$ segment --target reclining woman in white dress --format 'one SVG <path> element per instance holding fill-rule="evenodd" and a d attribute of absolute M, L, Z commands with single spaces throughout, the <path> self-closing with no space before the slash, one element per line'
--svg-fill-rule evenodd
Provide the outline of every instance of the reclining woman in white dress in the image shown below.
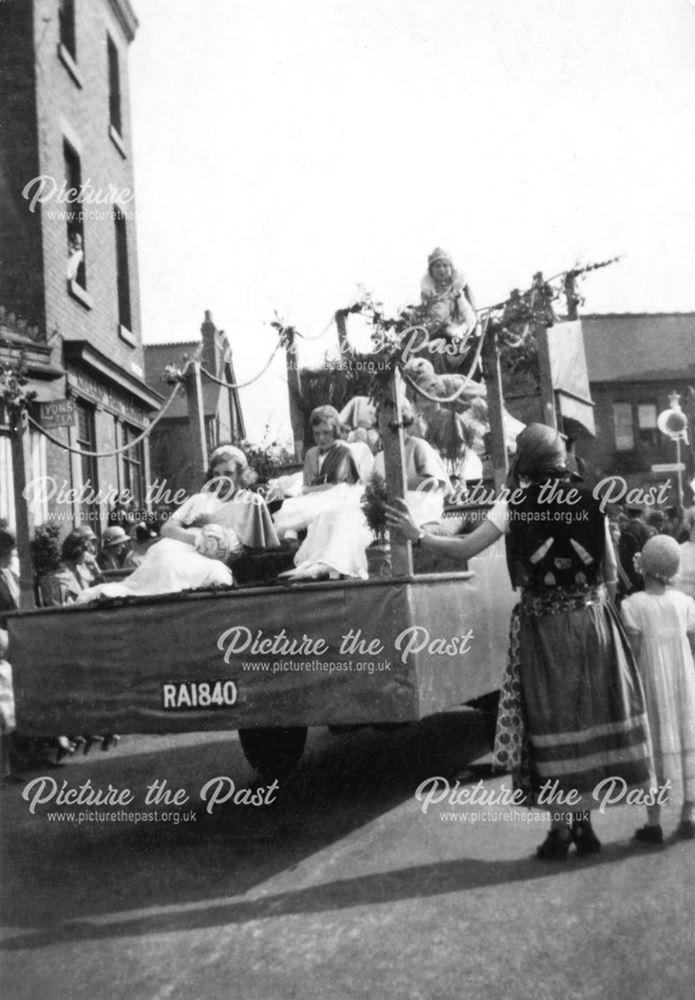
<path fill-rule="evenodd" d="M 368 575 L 366 549 L 373 539 L 360 504 L 362 489 L 361 485 L 358 492 L 353 491 L 345 502 L 320 512 L 309 525 L 306 537 L 295 557 L 295 569 L 280 576 L 292 581 L 347 577 L 365 579 Z M 405 460 L 407 487 L 406 501 L 414 519 L 420 526 L 439 521 L 443 512 L 444 501 L 450 490 L 450 482 L 442 462 L 435 450 L 423 439 L 411 435 L 414 419 L 410 404 L 406 402 L 401 406 L 405 436 Z M 384 477 L 383 451 L 375 457 L 374 472 Z"/>
<path fill-rule="evenodd" d="M 160 540 L 151 546 L 139 567 L 122 581 L 92 587 L 80 594 L 78 603 L 85 603 L 100 597 L 140 596 L 178 592 L 183 590 L 232 585 L 234 576 L 226 563 L 241 555 L 244 549 L 276 548 L 280 545 L 263 498 L 243 487 L 254 482 L 255 476 L 241 450 L 231 445 L 222 445 L 212 453 L 206 481 L 203 491 L 190 497 L 162 527 Z"/>

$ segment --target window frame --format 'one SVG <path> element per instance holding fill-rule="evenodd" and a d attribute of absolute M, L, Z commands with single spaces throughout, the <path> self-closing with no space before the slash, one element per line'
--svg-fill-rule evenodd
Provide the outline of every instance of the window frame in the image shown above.
<path fill-rule="evenodd" d="M 616 451 L 624 453 L 634 451 L 636 446 L 635 429 L 635 417 L 633 403 L 629 400 L 613 400 L 611 403 L 611 409 L 613 436 Z M 629 411 L 630 419 L 630 445 L 621 444 L 621 440 L 624 440 L 624 435 L 619 438 L 618 429 L 618 420 L 617 407 L 624 407 Z"/>
<path fill-rule="evenodd" d="M 638 445 L 653 448 L 658 447 L 660 442 L 657 422 L 659 413 L 659 407 L 657 399 L 647 400 L 639 400 L 636 405 L 636 424 Z M 640 412 L 642 409 L 647 407 L 652 408 L 654 415 L 654 421 L 653 426 L 643 426 L 641 421 Z"/>
<path fill-rule="evenodd" d="M 83 84 L 77 63 L 76 0 L 58 0 L 58 33 L 59 39 L 57 48 L 58 56 L 76 85 L 81 89 Z"/>
<path fill-rule="evenodd" d="M 144 441 L 140 441 L 135 447 L 122 451 L 120 455 L 119 471 L 120 487 L 122 493 L 125 489 L 134 497 L 137 509 L 145 509 L 146 485 L 145 476 L 146 472 L 145 463 Z M 143 429 L 138 427 L 123 420 L 119 420 L 120 430 L 120 446 L 124 447 L 129 443 L 129 439 L 134 439 L 142 435 Z M 138 488 L 134 488 L 133 469 L 137 470 L 134 477 Z"/>
<path fill-rule="evenodd" d="M 87 267 L 84 227 L 84 210 L 81 203 L 67 202 L 66 217 L 66 228 L 68 247 L 72 238 L 78 235 L 81 241 L 82 259 L 75 277 L 67 279 L 70 293 L 85 305 L 91 308 L 92 301 L 88 294 Z M 81 190 L 82 184 L 82 163 L 80 153 L 70 140 L 63 134 L 63 163 L 64 173 L 67 190 Z"/>
<path fill-rule="evenodd" d="M 78 464 L 80 481 L 78 489 L 82 489 L 88 481 L 91 491 L 97 495 L 99 491 L 99 474 L 98 459 L 92 455 L 86 455 L 82 451 L 97 451 L 96 419 L 97 405 L 79 396 L 74 398 L 75 408 L 74 441 L 76 447 L 80 449 L 80 453 L 76 456 Z M 79 523 L 88 523 L 97 533 L 100 520 L 100 509 L 99 504 L 95 502 L 85 503 L 77 502 L 79 513 Z M 85 416 L 88 433 L 87 437 L 81 437 L 80 412 Z"/>
<path fill-rule="evenodd" d="M 132 303 L 130 283 L 130 261 L 127 218 L 125 212 L 117 205 L 113 205 L 115 244 L 117 297 L 118 311 L 118 331 L 121 338 L 132 347 L 136 345 L 135 338 L 132 332 Z"/>

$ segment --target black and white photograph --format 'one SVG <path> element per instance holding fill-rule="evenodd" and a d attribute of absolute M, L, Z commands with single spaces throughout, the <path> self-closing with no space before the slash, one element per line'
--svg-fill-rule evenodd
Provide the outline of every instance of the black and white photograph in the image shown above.
<path fill-rule="evenodd" d="M 569 1000 L 691 1000 L 695 969 L 695 0 L 0 0 L 0 992 L 10 1000 Z"/>

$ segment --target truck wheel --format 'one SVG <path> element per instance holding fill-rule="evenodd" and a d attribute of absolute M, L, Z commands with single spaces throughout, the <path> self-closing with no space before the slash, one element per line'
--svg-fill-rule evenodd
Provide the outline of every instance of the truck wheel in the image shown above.
<path fill-rule="evenodd" d="M 247 761 L 261 776 L 264 780 L 285 778 L 293 771 L 302 755 L 307 735 L 307 727 L 269 728 L 240 729 L 238 733 L 241 746 Z"/>

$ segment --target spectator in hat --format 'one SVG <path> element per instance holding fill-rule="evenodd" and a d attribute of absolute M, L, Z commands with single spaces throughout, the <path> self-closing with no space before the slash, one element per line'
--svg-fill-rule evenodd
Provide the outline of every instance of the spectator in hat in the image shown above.
<path fill-rule="evenodd" d="M 656 532 L 645 523 L 642 507 L 627 507 L 627 519 L 622 526 L 620 537 L 616 554 L 618 567 L 618 600 L 620 601 L 629 595 L 644 589 L 644 582 L 642 577 L 635 567 L 635 557 L 642 549 L 649 538 Z"/>
<path fill-rule="evenodd" d="M 140 522 L 133 526 L 131 533 L 131 546 L 125 557 L 123 564 L 124 568 L 134 569 L 141 565 L 150 547 L 158 538 L 157 532 L 144 522 Z"/>
<path fill-rule="evenodd" d="M 98 558 L 98 564 L 102 571 L 121 569 L 127 551 L 130 545 L 130 539 L 122 527 L 118 526 L 111 526 L 104 530 L 101 543 L 101 552 Z"/>

